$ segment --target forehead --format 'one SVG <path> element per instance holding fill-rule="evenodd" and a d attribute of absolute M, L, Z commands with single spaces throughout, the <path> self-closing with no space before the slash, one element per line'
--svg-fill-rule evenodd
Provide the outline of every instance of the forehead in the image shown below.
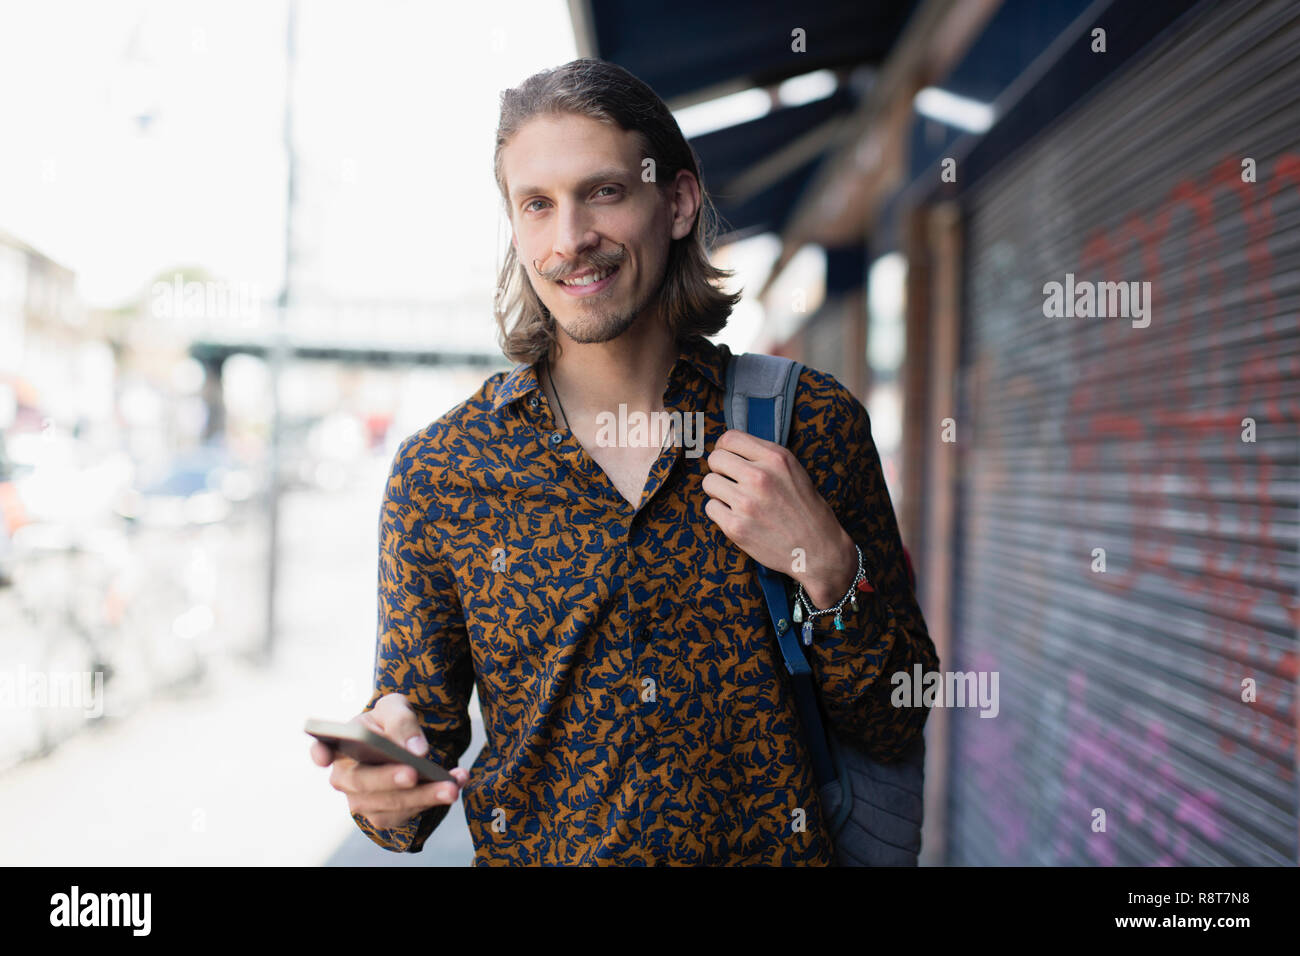
<path fill-rule="evenodd" d="M 526 122 L 502 149 L 502 172 L 510 195 L 577 185 L 585 177 L 597 170 L 616 168 L 629 172 L 639 169 L 641 158 L 640 139 L 635 132 L 623 130 L 615 124 L 602 122 L 587 116 L 567 113 L 538 115 Z"/>

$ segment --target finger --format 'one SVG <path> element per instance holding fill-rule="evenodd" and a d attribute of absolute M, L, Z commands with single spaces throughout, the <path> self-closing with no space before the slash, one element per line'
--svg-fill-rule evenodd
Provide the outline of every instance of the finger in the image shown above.
<path fill-rule="evenodd" d="M 709 497 L 720 501 L 730 508 L 737 497 L 737 484 L 729 479 L 717 474 L 710 473 L 705 475 L 701 482 L 701 488 Z"/>
<path fill-rule="evenodd" d="M 457 794 L 453 785 L 441 782 L 426 784 L 412 791 L 367 794 L 349 799 L 349 811 L 360 813 L 368 818 L 374 815 L 382 815 L 380 820 L 371 820 L 378 826 L 385 828 L 394 824 L 400 818 L 407 819 L 433 806 L 454 804 Z"/>
<path fill-rule="evenodd" d="M 356 764 L 341 771 L 338 789 L 354 793 L 370 793 L 386 791 L 415 789 L 419 781 L 418 773 L 411 767 L 399 763 L 377 764 Z"/>
<path fill-rule="evenodd" d="M 351 809 L 358 812 L 370 812 L 419 811 L 435 805 L 449 805 L 454 802 L 459 793 L 459 788 L 452 782 L 441 782 L 424 783 L 419 787 L 406 790 L 377 791 L 357 794 L 350 799 Z"/>
<path fill-rule="evenodd" d="M 734 514 L 726 504 L 715 498 L 709 498 L 705 503 L 704 509 L 706 516 L 722 529 L 725 535 L 728 529 L 724 526 L 724 522 L 729 526 Z"/>
<path fill-rule="evenodd" d="M 311 744 L 310 751 L 310 755 L 313 761 L 320 766 L 329 766 L 333 761 L 335 757 L 334 750 L 322 741 L 316 740 Z"/>
<path fill-rule="evenodd" d="M 715 449 L 721 449 L 727 451 L 751 461 L 782 446 L 737 429 L 729 429 L 723 433 L 715 444 Z"/>
<path fill-rule="evenodd" d="M 383 727 L 382 734 L 417 755 L 424 756 L 428 751 L 428 743 L 424 736 L 418 717 L 404 696 L 399 694 L 391 694 L 383 697 L 376 704 L 371 713 Z"/>
<path fill-rule="evenodd" d="M 706 462 L 711 472 L 724 476 L 733 481 L 738 482 L 750 480 L 760 472 L 760 468 L 751 461 L 731 451 L 724 449 L 715 448 L 707 457 Z"/>
<path fill-rule="evenodd" d="M 455 801 L 460 792 L 461 788 L 458 784 L 446 781 L 442 781 L 435 784 L 427 785 L 439 803 L 445 803 L 449 804 Z"/>

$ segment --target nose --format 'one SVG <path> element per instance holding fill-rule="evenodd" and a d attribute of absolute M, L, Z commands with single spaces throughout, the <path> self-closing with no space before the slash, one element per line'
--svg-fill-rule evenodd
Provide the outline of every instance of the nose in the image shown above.
<path fill-rule="evenodd" d="M 598 246 L 600 240 L 592 225 L 589 213 L 581 203 L 562 203 L 557 210 L 555 218 L 555 233 L 553 237 L 553 253 L 567 260 L 577 260 L 586 252 Z"/>

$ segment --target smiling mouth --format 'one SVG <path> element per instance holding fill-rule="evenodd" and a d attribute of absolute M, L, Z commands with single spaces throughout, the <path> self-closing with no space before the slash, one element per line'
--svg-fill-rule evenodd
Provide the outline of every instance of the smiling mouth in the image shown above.
<path fill-rule="evenodd" d="M 557 280 L 558 285 L 571 295 L 587 295 L 592 294 L 606 287 L 611 283 L 621 267 L 616 266 L 605 270 L 592 273 L 577 279 L 567 280 Z"/>

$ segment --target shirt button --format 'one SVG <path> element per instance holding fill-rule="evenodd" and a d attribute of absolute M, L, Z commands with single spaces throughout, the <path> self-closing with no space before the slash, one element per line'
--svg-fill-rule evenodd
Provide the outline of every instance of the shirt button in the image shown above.
<path fill-rule="evenodd" d="M 562 440 L 562 435 L 560 431 L 557 430 L 552 432 L 550 439 L 552 445 L 558 445 Z"/>

